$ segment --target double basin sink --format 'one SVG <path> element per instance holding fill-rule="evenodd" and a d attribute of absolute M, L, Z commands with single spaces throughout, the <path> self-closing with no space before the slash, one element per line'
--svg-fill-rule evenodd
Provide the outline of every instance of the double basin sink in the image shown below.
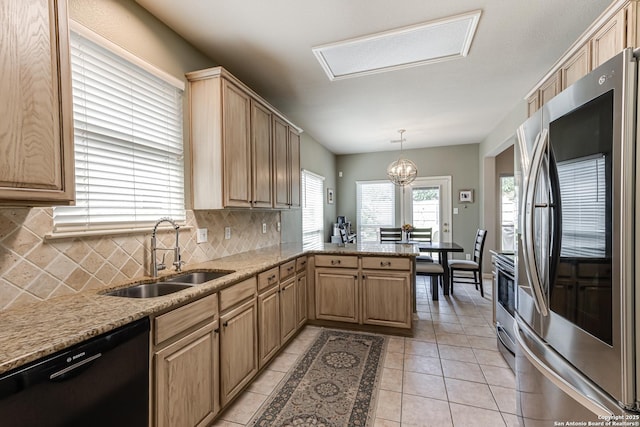
<path fill-rule="evenodd" d="M 105 295 L 132 298 L 152 298 L 167 295 L 213 280 L 217 279 L 233 272 L 231 271 L 204 271 L 196 272 L 186 273 L 156 282 L 135 285 L 130 287 L 113 290 L 105 293 Z"/>

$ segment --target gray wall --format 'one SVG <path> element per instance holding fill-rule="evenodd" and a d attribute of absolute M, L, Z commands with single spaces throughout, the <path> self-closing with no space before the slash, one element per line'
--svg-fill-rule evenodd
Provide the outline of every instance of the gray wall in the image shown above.
<path fill-rule="evenodd" d="M 409 150 L 404 150 L 403 156 L 415 162 L 419 172 L 419 177 L 440 176 L 448 175 L 452 177 L 452 208 L 459 208 L 459 215 L 452 215 L 452 237 L 454 241 L 461 244 L 465 248 L 465 252 L 470 252 L 479 222 L 480 205 L 477 201 L 471 204 L 458 204 L 458 190 L 463 189 L 474 189 L 474 197 L 476 201 L 482 189 L 479 185 L 479 169 L 478 162 L 479 148 L 478 144 L 463 145 Z M 357 227 L 356 206 L 356 181 L 371 180 L 386 180 L 386 169 L 390 162 L 398 159 L 401 152 L 397 151 L 381 152 L 337 156 L 337 168 L 338 173 L 342 172 L 343 176 L 337 178 L 337 185 L 336 194 L 338 215 L 346 215 Z M 396 219 L 398 227 L 401 220 L 396 214 Z M 400 199 L 399 195 L 396 199 L 399 205 Z"/>
<path fill-rule="evenodd" d="M 327 204 L 327 188 L 336 189 L 336 156 L 319 143 L 310 135 L 306 133 L 301 133 L 301 168 L 325 177 L 324 184 L 324 219 L 325 240 L 329 242 L 333 224 L 336 220 L 336 203 L 332 204 Z M 297 209 L 288 211 L 282 211 L 281 215 L 282 227 L 282 232 L 281 236 L 282 242 L 302 242 L 302 209 Z"/>

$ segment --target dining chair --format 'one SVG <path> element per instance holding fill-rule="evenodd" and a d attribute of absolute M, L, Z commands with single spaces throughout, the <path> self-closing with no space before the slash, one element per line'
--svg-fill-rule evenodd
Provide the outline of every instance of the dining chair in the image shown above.
<path fill-rule="evenodd" d="M 443 266 L 439 263 L 431 262 L 418 262 L 416 259 L 416 274 L 429 276 L 431 284 L 432 300 L 437 301 L 438 299 L 438 292 L 439 294 L 438 284 L 442 283 L 444 275 L 444 270 Z M 414 307 L 414 313 L 416 308 Z"/>
<path fill-rule="evenodd" d="M 414 228 L 410 233 L 410 240 L 417 242 L 423 242 L 432 243 L 432 228 Z M 427 252 L 420 252 L 420 255 L 416 257 L 416 262 L 425 262 L 434 263 L 434 258 Z"/>
<path fill-rule="evenodd" d="M 484 294 L 482 280 L 482 264 L 483 252 L 486 235 L 486 230 L 478 229 L 476 234 L 472 260 L 453 260 L 449 262 L 450 292 L 453 295 L 453 285 L 454 281 L 458 281 L 460 283 L 474 283 L 476 290 L 480 289 L 481 297 L 484 297 Z M 472 272 L 472 276 L 468 275 Z"/>
<path fill-rule="evenodd" d="M 401 228 L 389 227 L 380 227 L 379 231 L 380 235 L 380 243 L 387 243 L 398 242 L 402 240 L 402 235 Z"/>

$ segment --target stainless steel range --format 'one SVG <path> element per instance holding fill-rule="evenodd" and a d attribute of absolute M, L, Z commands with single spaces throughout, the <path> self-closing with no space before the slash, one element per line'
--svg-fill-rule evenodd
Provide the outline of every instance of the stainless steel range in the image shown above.
<path fill-rule="evenodd" d="M 496 295 L 494 299 L 496 318 L 496 331 L 498 347 L 504 358 L 513 371 L 515 369 L 515 356 L 516 344 L 513 336 L 514 316 L 516 304 L 515 297 L 516 293 L 515 274 L 515 255 L 511 253 L 494 253 L 494 271 Z"/>

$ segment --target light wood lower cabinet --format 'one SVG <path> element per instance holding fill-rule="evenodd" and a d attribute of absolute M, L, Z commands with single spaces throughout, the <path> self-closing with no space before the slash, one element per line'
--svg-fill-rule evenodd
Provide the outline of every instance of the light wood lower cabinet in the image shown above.
<path fill-rule="evenodd" d="M 307 277 L 306 272 L 302 273 L 298 273 L 296 279 L 297 287 L 296 285 L 297 304 L 297 308 L 296 312 L 297 316 L 297 327 L 300 328 L 306 323 L 307 319 Z"/>
<path fill-rule="evenodd" d="M 280 332 L 281 342 L 284 343 L 289 340 L 297 330 L 297 322 L 296 311 L 297 307 L 296 286 L 296 282 L 295 277 L 292 277 L 280 284 Z"/>
<path fill-rule="evenodd" d="M 277 284 L 258 295 L 259 333 L 259 365 L 261 369 L 277 352 L 280 348 L 280 338 L 281 334 L 280 321 L 280 290 Z"/>
<path fill-rule="evenodd" d="M 209 425 L 219 410 L 219 365 L 218 361 L 219 349 L 219 322 L 217 316 L 218 295 L 211 295 L 154 318 L 154 409 L 155 426 L 159 427 L 182 426 L 188 427 Z"/>
<path fill-rule="evenodd" d="M 410 328 L 412 311 L 411 298 L 411 280 L 409 272 L 395 272 L 363 271 L 363 323 L 367 324 L 403 328 Z"/>
<path fill-rule="evenodd" d="M 351 269 L 327 268 L 317 268 L 315 274 L 315 296 L 316 318 L 318 319 L 354 323 L 359 323 L 359 271 Z"/>
<path fill-rule="evenodd" d="M 221 397 L 221 405 L 226 405 L 253 377 L 258 372 L 257 348 L 258 344 L 257 329 L 257 303 L 255 298 L 220 316 L 221 325 L 220 344 Z"/>

